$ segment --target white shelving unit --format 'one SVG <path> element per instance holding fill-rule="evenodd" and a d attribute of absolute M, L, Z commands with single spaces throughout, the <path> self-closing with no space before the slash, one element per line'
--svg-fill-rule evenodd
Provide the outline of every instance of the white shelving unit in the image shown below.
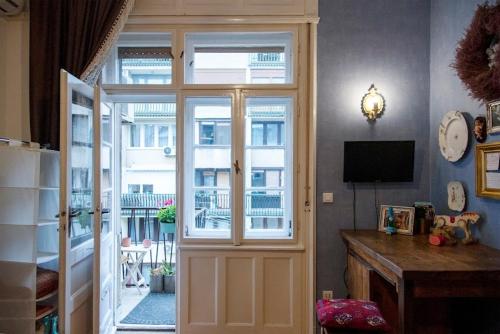
<path fill-rule="evenodd" d="M 59 152 L 41 149 L 34 143 L 23 145 L 18 142 L 0 142 L 0 273 L 0 333 L 35 333 L 36 314 L 36 303 L 50 305 L 52 310 L 43 316 L 54 313 L 57 308 L 57 292 L 36 300 L 36 282 L 37 266 L 58 271 L 59 236 L 57 215 L 59 211 Z"/>

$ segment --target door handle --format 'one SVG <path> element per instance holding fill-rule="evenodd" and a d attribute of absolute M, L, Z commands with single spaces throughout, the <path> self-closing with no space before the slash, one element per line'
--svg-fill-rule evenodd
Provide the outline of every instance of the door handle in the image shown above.
<path fill-rule="evenodd" d="M 237 159 L 234 164 L 233 162 L 233 165 L 235 169 L 236 174 L 239 174 L 241 170 L 240 165 L 239 167 L 239 162 Z"/>

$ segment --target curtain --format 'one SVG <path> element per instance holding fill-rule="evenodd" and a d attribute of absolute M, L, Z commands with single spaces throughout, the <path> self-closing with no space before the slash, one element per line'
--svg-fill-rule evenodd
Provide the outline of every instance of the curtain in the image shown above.
<path fill-rule="evenodd" d="M 49 144 L 51 149 L 59 150 L 59 119 L 60 69 L 64 69 L 91 85 L 95 84 L 111 47 L 116 42 L 119 33 L 122 29 L 133 6 L 133 0 L 30 0 L 30 7 L 30 106 L 30 116 L 31 140 L 44 145 Z"/>

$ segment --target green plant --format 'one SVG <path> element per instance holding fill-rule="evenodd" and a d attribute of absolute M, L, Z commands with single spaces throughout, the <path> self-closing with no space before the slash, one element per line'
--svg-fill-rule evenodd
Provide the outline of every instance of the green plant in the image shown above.
<path fill-rule="evenodd" d="M 176 206 L 173 201 L 171 199 L 164 202 L 165 207 L 161 208 L 158 212 L 157 217 L 160 223 L 175 223 L 176 213 Z"/>
<path fill-rule="evenodd" d="M 163 261 L 161 267 L 160 266 L 163 275 L 167 276 L 171 276 L 175 275 L 175 269 L 171 262 Z"/>
<path fill-rule="evenodd" d="M 152 268 L 150 272 L 151 276 L 156 276 L 154 277 L 162 276 L 163 274 L 163 267 L 161 266 L 162 267 Z"/>

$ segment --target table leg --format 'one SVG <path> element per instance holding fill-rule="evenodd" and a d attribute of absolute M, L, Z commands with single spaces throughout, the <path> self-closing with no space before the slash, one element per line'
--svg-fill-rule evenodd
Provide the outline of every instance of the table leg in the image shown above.
<path fill-rule="evenodd" d="M 413 300 L 412 289 L 413 285 L 411 281 L 406 281 L 402 279 L 399 281 L 398 298 L 399 333 L 404 334 L 410 334 L 414 333 L 413 320 L 413 312 L 414 306 Z"/>

